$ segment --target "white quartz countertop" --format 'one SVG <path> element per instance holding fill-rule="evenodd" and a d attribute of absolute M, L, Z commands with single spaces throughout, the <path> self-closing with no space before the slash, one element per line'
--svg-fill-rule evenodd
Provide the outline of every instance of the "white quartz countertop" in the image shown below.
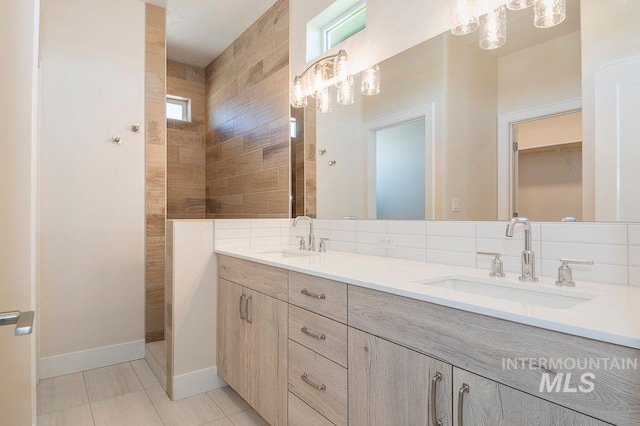
<path fill-rule="evenodd" d="M 555 285 L 555 279 L 543 276 L 538 283 L 526 283 L 518 281 L 517 274 L 508 274 L 503 278 L 490 278 L 488 270 L 413 261 L 367 255 L 332 251 L 303 256 L 283 257 L 281 251 L 296 253 L 296 249 L 289 247 L 263 247 L 258 249 L 238 248 L 215 249 L 217 253 L 389 293 L 476 313 L 588 338 L 640 349 L 640 288 L 634 287 L 592 283 L 576 281 L 576 288 L 561 288 Z M 508 294 L 513 288 L 532 290 L 531 299 L 532 303 L 510 300 L 506 297 L 486 295 L 493 293 L 483 291 L 495 289 L 493 285 L 489 288 L 482 284 L 498 284 L 498 293 L 505 288 Z M 470 280 L 478 286 L 478 291 L 461 291 L 442 286 L 428 284 L 446 280 Z M 548 306 L 544 303 L 536 302 L 541 293 L 554 294 L 560 299 L 578 304 L 564 308 Z"/>

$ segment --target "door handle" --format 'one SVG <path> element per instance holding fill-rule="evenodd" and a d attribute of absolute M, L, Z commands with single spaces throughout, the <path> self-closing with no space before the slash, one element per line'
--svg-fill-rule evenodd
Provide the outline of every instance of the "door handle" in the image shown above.
<path fill-rule="evenodd" d="M 16 324 L 15 331 L 15 335 L 18 336 L 31 334 L 33 329 L 34 311 L 21 312 L 19 311 L 0 312 L 0 326 Z"/>

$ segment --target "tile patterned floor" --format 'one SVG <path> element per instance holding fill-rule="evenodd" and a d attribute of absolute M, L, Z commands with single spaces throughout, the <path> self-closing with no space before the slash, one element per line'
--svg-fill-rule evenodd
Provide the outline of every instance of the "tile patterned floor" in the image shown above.
<path fill-rule="evenodd" d="M 231 388 L 226 387 L 178 401 L 171 401 L 166 394 L 144 360 L 130 362 L 49 379 L 42 380 L 37 388 L 38 426 L 267 426 L 266 422 L 240 397 Z"/>

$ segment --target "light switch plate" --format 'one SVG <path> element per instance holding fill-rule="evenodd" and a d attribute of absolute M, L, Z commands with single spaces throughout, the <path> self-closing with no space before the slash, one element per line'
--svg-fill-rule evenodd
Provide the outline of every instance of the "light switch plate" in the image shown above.
<path fill-rule="evenodd" d="M 395 234 L 382 234 L 380 239 L 379 246 L 385 248 L 396 248 L 396 241 L 397 239 Z"/>

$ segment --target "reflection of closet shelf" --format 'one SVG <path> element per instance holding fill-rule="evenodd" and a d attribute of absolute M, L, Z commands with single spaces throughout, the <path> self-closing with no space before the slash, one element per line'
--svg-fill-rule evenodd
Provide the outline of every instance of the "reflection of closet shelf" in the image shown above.
<path fill-rule="evenodd" d="M 582 141 L 573 141 L 575 142 L 570 142 L 559 144 L 520 149 L 517 151 L 521 154 L 529 154 L 545 152 L 556 151 L 581 150 L 582 146 Z"/>

